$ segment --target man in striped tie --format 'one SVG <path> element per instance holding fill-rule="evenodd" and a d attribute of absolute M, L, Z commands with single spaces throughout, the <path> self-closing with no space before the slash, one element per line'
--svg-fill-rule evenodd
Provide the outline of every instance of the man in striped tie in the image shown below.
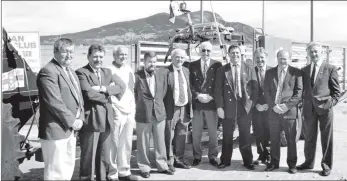
<path fill-rule="evenodd" d="M 184 157 L 186 141 L 186 137 L 188 129 L 188 125 L 193 115 L 191 102 L 192 98 L 191 94 L 189 78 L 189 70 L 182 66 L 187 56 L 185 51 L 181 49 L 174 49 L 171 54 L 172 64 L 167 67 L 168 73 L 168 78 L 167 76 L 168 84 L 167 93 L 164 100 L 166 112 L 167 114 L 165 132 L 165 140 L 168 163 L 170 170 L 175 171 L 175 167 L 178 168 L 188 169 L 191 167 L 184 162 Z"/>

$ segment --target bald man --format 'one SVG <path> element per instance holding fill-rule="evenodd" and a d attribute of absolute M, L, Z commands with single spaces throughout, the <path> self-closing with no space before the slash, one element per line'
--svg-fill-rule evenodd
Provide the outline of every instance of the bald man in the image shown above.
<path fill-rule="evenodd" d="M 192 123 L 193 145 L 193 154 L 194 158 L 193 162 L 193 166 L 196 166 L 200 164 L 202 157 L 202 151 L 201 140 L 204 124 L 205 121 L 208 129 L 209 139 L 209 147 L 208 156 L 210 164 L 214 166 L 218 165 L 217 159 L 218 153 L 217 131 L 218 119 L 214 97 L 214 90 L 217 70 L 223 65 L 218 61 L 211 59 L 211 56 L 213 47 L 210 42 L 203 42 L 200 47 L 199 52 L 201 57 L 198 61 L 191 62 L 190 67 L 190 80 L 193 99 L 193 105 L 194 115 Z"/>
<path fill-rule="evenodd" d="M 303 83 L 301 71 L 300 70 L 289 65 L 290 59 L 289 53 L 281 49 L 277 54 L 278 66 L 270 69 L 266 72 L 264 84 L 264 95 L 269 111 L 269 120 L 271 147 L 270 151 L 271 161 L 267 166 L 266 171 L 271 171 L 279 168 L 280 156 L 280 134 L 282 130 L 284 130 L 287 143 L 287 163 L 289 167 L 288 173 L 294 174 L 297 172 L 296 168 L 297 158 L 296 135 L 296 120 L 298 112 L 298 105 L 302 98 Z"/>
<path fill-rule="evenodd" d="M 193 117 L 192 106 L 191 102 L 192 98 L 190 86 L 189 74 L 189 70 L 182 66 L 187 56 L 185 51 L 181 49 L 174 49 L 171 54 L 172 60 L 172 64 L 167 67 L 168 73 L 168 86 L 167 93 L 164 100 L 166 113 L 167 113 L 165 135 L 165 140 L 167 156 L 169 168 L 173 171 L 177 168 L 189 169 L 191 167 L 186 163 L 184 161 L 184 155 L 185 151 L 186 139 L 188 129 L 188 125 Z"/>
<path fill-rule="evenodd" d="M 132 140 L 133 130 L 135 126 L 135 103 L 134 92 L 135 76 L 132 69 L 127 63 L 128 48 L 122 45 L 114 47 L 113 51 L 113 55 L 114 61 L 112 62 L 112 66 L 108 67 L 111 71 L 113 76 L 114 75 L 121 78 L 125 85 L 125 90 L 123 95 L 120 99 L 115 96 L 111 96 L 110 99 L 112 104 L 113 114 L 113 118 L 111 122 L 111 139 L 109 139 L 109 148 L 105 150 L 107 156 L 106 158 L 109 163 L 109 167 L 108 180 L 117 180 L 118 178 L 121 180 L 136 180 L 137 178 L 131 175 L 130 168 L 130 162 L 132 147 Z"/>

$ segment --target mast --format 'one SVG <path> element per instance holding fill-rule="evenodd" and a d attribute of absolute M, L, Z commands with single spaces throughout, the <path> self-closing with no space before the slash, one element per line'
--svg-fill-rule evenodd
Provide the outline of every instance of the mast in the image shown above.
<path fill-rule="evenodd" d="M 200 0 L 200 5 L 201 19 L 201 23 L 203 23 L 204 12 L 203 11 L 203 0 Z"/>

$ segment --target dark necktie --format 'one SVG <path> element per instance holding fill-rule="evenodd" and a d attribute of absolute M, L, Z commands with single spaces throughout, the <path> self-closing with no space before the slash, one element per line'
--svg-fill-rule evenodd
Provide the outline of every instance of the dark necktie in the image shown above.
<path fill-rule="evenodd" d="M 77 83 L 74 78 L 69 68 L 67 67 L 66 66 L 66 70 L 70 80 L 73 86 L 75 92 L 78 98 L 78 93 L 79 87 L 78 89 Z"/>
<path fill-rule="evenodd" d="M 232 65 L 235 67 L 235 80 L 234 78 L 235 82 L 234 81 L 235 89 L 235 93 L 238 98 L 241 98 L 242 96 L 242 94 L 240 90 L 239 79 L 240 76 L 239 75 L 238 65 L 236 64 Z"/>
<path fill-rule="evenodd" d="M 181 70 L 177 70 L 178 74 L 179 88 L 179 101 L 182 105 L 185 101 L 185 93 L 183 85 L 184 84 L 183 77 Z"/>
<path fill-rule="evenodd" d="M 315 77 L 316 71 L 316 64 L 313 64 L 313 69 L 310 79 L 311 86 L 313 89 Z"/>

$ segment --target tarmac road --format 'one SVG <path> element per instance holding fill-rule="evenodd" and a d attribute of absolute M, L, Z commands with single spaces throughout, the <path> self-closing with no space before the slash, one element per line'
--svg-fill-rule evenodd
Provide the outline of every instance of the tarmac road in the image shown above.
<path fill-rule="evenodd" d="M 176 169 L 175 175 L 165 175 L 156 173 L 156 169 L 152 169 L 150 180 L 347 180 L 347 103 L 341 103 L 335 107 L 334 132 L 334 166 L 330 176 L 326 177 L 319 176 L 319 172 L 321 171 L 320 161 L 322 157 L 320 142 L 320 136 L 318 136 L 316 160 L 315 166 L 313 170 L 305 171 L 300 171 L 296 174 L 291 174 L 287 173 L 288 168 L 286 162 L 286 147 L 281 147 L 281 157 L 280 168 L 272 172 L 264 172 L 265 165 L 258 165 L 254 171 L 247 171 L 242 165 L 242 158 L 236 144 L 235 146 L 231 166 L 224 169 L 218 169 L 212 166 L 208 163 L 207 152 L 207 145 L 204 145 L 204 151 L 202 163 L 197 167 L 192 168 L 188 170 L 180 169 Z M 26 160 L 20 165 L 20 169 L 24 174 L 21 180 L 43 180 L 43 162 L 36 162 L 34 156 L 30 160 Z M 298 164 L 301 164 L 304 160 L 304 141 L 300 140 L 297 144 L 298 152 Z M 131 164 L 132 166 L 132 173 L 136 175 L 140 174 L 136 162 L 136 149 L 132 154 Z M 77 152 L 76 164 L 74 173 L 73 180 L 78 180 L 79 164 L 79 146 Z M 187 144 L 186 156 L 188 163 L 192 163 L 192 148 L 191 144 Z M 255 160 L 258 157 L 254 143 L 252 149 Z M 31 135 L 35 137 L 38 133 L 32 132 Z M 154 153 L 152 151 L 152 158 L 154 157 Z M 146 180 L 141 177 L 138 176 L 142 180 Z M 221 150 L 221 144 L 219 149 Z"/>

